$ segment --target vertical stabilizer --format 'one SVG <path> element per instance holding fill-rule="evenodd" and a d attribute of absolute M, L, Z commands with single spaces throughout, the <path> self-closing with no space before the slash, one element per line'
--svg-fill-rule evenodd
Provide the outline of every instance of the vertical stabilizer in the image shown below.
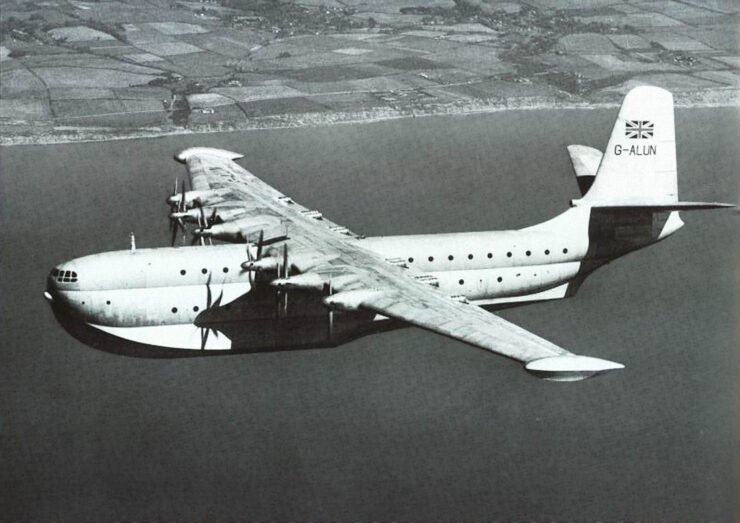
<path fill-rule="evenodd" d="M 673 101 L 671 93 L 661 88 L 650 86 L 633 88 L 625 97 L 592 186 L 581 202 L 593 204 L 630 205 L 663 204 L 677 202 L 677 177 Z"/>

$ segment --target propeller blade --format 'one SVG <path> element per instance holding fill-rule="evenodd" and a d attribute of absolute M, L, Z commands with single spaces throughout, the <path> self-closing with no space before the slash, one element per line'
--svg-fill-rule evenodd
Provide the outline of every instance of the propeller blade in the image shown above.
<path fill-rule="evenodd" d="M 172 194 L 168 193 L 166 200 L 170 207 L 170 212 L 175 212 L 177 209 L 177 202 L 173 202 L 172 199 L 178 195 L 178 178 L 175 178 L 174 184 L 174 188 Z"/>
<path fill-rule="evenodd" d="M 290 267 L 288 261 L 288 247 L 287 243 L 283 243 L 283 267 L 284 277 L 286 280 L 289 279 L 290 273 Z M 288 302 L 288 294 L 287 289 L 283 294 L 283 313 L 287 318 Z"/>
<path fill-rule="evenodd" d="M 171 228 L 172 232 L 171 241 L 171 246 L 174 246 L 175 244 L 176 239 L 178 231 L 178 225 L 176 221 L 171 220 L 170 223 Z"/>
<path fill-rule="evenodd" d="M 202 230 L 206 228 L 204 223 L 203 222 L 202 211 L 198 216 L 198 225 L 201 232 Z M 205 240 L 202 234 L 199 234 L 195 237 L 199 238 L 201 246 L 205 246 Z"/>
<path fill-rule="evenodd" d="M 206 284 L 207 292 L 207 299 L 206 310 L 210 309 L 212 304 L 212 294 L 210 286 L 211 280 L 211 274 L 209 271 L 209 273 Z"/>
<path fill-rule="evenodd" d="M 328 339 L 331 340 L 333 336 L 334 328 L 334 311 L 331 309 L 329 309 L 328 316 Z M 331 276 L 328 282 L 328 287 L 327 291 L 329 296 L 333 295 L 333 290 Z"/>
<path fill-rule="evenodd" d="M 276 316 L 279 320 L 281 317 L 281 312 L 282 306 L 281 308 L 282 296 L 282 291 L 280 287 L 279 286 L 276 290 L 275 294 L 276 300 L 275 302 Z"/>
<path fill-rule="evenodd" d="M 201 350 L 205 350 L 207 341 L 208 340 L 208 336 L 210 332 L 210 328 L 203 328 L 202 326 L 201 331 Z"/>
<path fill-rule="evenodd" d="M 288 280 L 289 275 L 288 254 L 288 248 L 287 243 L 283 243 L 283 277 Z"/>
<path fill-rule="evenodd" d="M 259 238 L 258 240 L 257 247 L 257 251 L 256 258 L 257 260 L 261 259 L 262 255 L 264 238 L 264 230 L 260 230 Z"/>

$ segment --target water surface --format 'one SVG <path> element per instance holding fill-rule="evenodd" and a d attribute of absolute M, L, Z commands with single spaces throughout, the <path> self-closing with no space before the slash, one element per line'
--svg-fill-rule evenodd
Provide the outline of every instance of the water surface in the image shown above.
<path fill-rule="evenodd" d="M 737 216 L 727 212 L 685 213 L 686 228 L 667 241 L 619 260 L 589 278 L 574 299 L 505 311 L 502 315 L 572 351 L 625 363 L 626 370 L 575 385 L 541 382 L 524 372 L 517 363 L 414 328 L 367 337 L 340 348 L 185 360 L 144 360 L 112 355 L 85 346 L 61 329 L 42 297 L 45 274 L 57 262 L 94 252 L 127 248 L 129 231 L 135 231 L 140 248 L 167 244 L 166 195 L 184 168 L 170 159 L 178 150 L 192 145 L 215 146 L 245 153 L 244 165 L 285 193 L 355 231 L 373 235 L 522 227 L 563 211 L 578 191 L 564 147 L 573 142 L 604 148 L 617 110 L 544 110 L 457 117 L 434 117 L 322 128 L 260 131 L 69 145 L 22 146 L 2 149 L 0 184 L 0 293 L 3 318 L 0 375 L 1 514 L 7 520 L 278 519 L 655 519 L 732 520 L 733 392 L 736 311 L 732 284 L 739 238 Z M 737 190 L 738 111 L 724 108 L 678 111 L 680 194 L 686 200 L 734 200 Z"/>

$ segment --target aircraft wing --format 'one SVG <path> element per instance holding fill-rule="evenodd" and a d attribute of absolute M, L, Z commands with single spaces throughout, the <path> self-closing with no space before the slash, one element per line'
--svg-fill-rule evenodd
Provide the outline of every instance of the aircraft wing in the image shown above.
<path fill-rule="evenodd" d="M 329 310 L 348 311 L 369 310 L 525 363 L 525 368 L 539 377 L 562 381 L 578 380 L 618 368 L 622 365 L 601 359 L 575 355 L 531 333 L 460 298 L 447 296 L 434 285 L 433 279 L 405 266 L 401 260 L 388 260 L 362 247 L 362 239 L 326 219 L 319 213 L 307 209 L 263 182 L 232 160 L 241 156 L 227 151 L 193 147 L 182 152 L 175 157 L 187 165 L 193 188 L 221 190 L 224 199 L 257 209 L 270 216 L 278 216 L 288 229 L 286 244 L 290 245 L 291 265 L 299 273 L 292 276 L 279 274 L 270 284 L 276 286 L 322 289 L 331 288 L 331 293 L 323 299 Z M 282 254 L 274 250 L 272 255 L 278 258 Z M 282 253 L 287 259 L 287 247 Z"/>

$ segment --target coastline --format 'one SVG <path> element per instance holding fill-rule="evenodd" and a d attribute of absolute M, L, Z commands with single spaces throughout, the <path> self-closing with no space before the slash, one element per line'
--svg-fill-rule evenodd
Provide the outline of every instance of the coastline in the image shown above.
<path fill-rule="evenodd" d="M 344 124 L 362 124 L 408 118 L 492 113 L 505 111 L 579 109 L 599 109 L 619 107 L 621 100 L 590 103 L 582 100 L 571 101 L 549 97 L 524 97 L 506 100 L 502 103 L 501 99 L 485 99 L 473 101 L 436 104 L 413 108 L 399 108 L 385 107 L 366 110 L 275 115 L 253 118 L 249 122 L 185 127 L 153 127 L 134 129 L 119 129 L 110 127 L 30 126 L 31 134 L 0 135 L 0 146 L 29 145 L 43 145 L 124 140 L 191 134 L 206 134 L 227 132 L 328 126 Z M 740 88 L 724 89 L 674 94 L 675 107 L 684 108 L 740 107 Z"/>

